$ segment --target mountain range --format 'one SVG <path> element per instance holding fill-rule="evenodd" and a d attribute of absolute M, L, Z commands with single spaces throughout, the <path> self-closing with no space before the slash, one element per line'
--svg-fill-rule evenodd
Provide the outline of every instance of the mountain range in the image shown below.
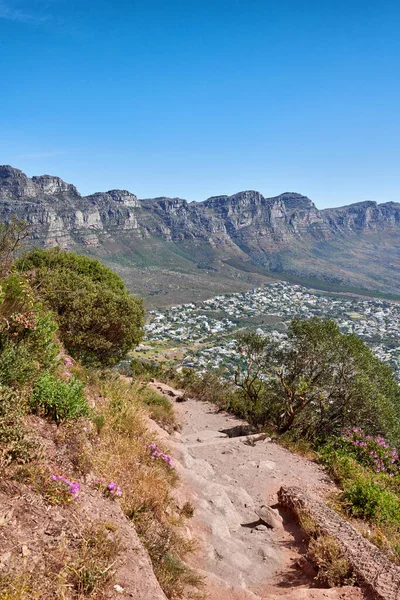
<path fill-rule="evenodd" d="M 8 223 L 13 214 L 31 225 L 30 245 L 45 247 L 57 245 L 96 257 L 120 273 L 132 291 L 147 298 L 148 305 L 164 305 L 203 298 L 216 293 L 241 290 L 275 278 L 284 279 L 327 289 L 370 290 L 388 294 L 400 294 L 400 203 L 367 201 L 337 208 L 318 210 L 309 198 L 300 194 L 287 192 L 269 199 L 256 191 L 243 191 L 231 196 L 214 196 L 202 202 L 192 202 L 179 198 L 139 199 L 127 190 L 113 190 L 82 196 L 75 187 L 54 176 L 44 175 L 30 178 L 21 171 L 10 166 L 0 166 L 0 222 Z"/>

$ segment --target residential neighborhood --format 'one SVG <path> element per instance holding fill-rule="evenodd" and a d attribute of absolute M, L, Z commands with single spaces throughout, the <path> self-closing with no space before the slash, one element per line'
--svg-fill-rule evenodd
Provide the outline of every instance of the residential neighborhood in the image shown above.
<path fill-rule="evenodd" d="M 311 291 L 306 288 L 284 282 L 276 282 L 242 293 L 220 295 L 197 304 L 192 303 L 175 306 L 163 311 L 150 311 L 150 321 L 146 326 L 146 345 L 139 348 L 139 352 L 149 353 L 154 344 L 162 343 L 173 350 L 181 350 L 181 356 L 177 366 L 196 368 L 224 368 L 230 371 L 240 358 L 235 349 L 235 336 L 240 329 L 251 328 L 262 334 L 268 335 L 281 343 L 285 342 L 287 327 L 294 317 L 309 318 L 316 316 L 334 319 L 344 333 L 354 332 L 369 345 L 380 359 L 390 364 L 400 377 L 400 304 L 378 299 L 368 299 Z"/>

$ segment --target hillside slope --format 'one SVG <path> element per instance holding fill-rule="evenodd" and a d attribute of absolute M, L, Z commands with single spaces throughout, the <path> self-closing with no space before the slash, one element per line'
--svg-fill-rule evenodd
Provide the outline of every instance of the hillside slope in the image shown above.
<path fill-rule="evenodd" d="M 187 301 L 223 291 L 237 291 L 275 277 L 292 276 L 323 281 L 341 286 L 350 286 L 393 293 L 400 293 L 400 203 L 363 202 L 340 208 L 318 210 L 310 199 L 297 193 L 285 193 L 273 198 L 266 198 L 256 191 L 246 191 L 230 196 L 217 196 L 202 202 L 189 202 L 179 198 L 138 199 L 134 194 L 124 190 L 113 190 L 82 197 L 75 187 L 56 177 L 46 175 L 30 178 L 17 169 L 3 165 L 0 169 L 0 222 L 8 222 L 13 214 L 29 222 L 32 228 L 31 245 L 47 246 L 58 245 L 97 257 L 121 274 L 132 291 L 149 298 L 149 304 L 163 305 L 176 301 Z"/>

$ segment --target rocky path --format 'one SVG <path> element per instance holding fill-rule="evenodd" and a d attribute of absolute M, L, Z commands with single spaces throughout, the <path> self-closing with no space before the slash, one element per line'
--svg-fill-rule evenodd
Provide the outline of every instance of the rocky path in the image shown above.
<path fill-rule="evenodd" d="M 328 590 L 312 588 L 312 581 L 296 564 L 303 552 L 301 532 L 289 513 L 283 513 L 277 504 L 277 492 L 281 485 L 300 486 L 311 495 L 324 498 L 333 488 L 333 484 L 321 468 L 313 462 L 293 454 L 261 436 L 246 436 L 246 423 L 216 409 L 214 405 L 188 399 L 183 402 L 175 402 L 176 413 L 182 425 L 181 431 L 170 436 L 182 482 L 181 497 L 190 500 L 195 509 L 190 528 L 192 533 L 199 541 L 199 547 L 192 560 L 195 567 L 204 573 L 209 600 L 287 600 L 358 599 L 365 598 L 357 588 L 344 588 Z M 156 382 L 150 385 L 173 401 L 182 394 L 166 385 Z"/>

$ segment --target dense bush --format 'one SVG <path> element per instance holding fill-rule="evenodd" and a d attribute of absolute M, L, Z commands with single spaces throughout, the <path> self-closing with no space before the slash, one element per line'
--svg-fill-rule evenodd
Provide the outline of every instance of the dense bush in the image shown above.
<path fill-rule="evenodd" d="M 20 271 L 45 270 L 49 269 L 52 271 L 70 271 L 74 273 L 88 278 L 91 282 L 99 283 L 113 291 L 120 292 L 125 291 L 125 285 L 120 277 L 97 260 L 87 258 L 87 257 L 71 252 L 64 252 L 58 247 L 50 249 L 35 249 L 26 253 L 16 261 L 15 268 Z"/>
<path fill-rule="evenodd" d="M 90 410 L 84 395 L 84 385 L 76 379 L 72 377 L 66 382 L 50 374 L 45 374 L 38 379 L 33 388 L 29 403 L 31 410 L 50 418 L 58 423 L 84 416 L 89 416 Z"/>
<path fill-rule="evenodd" d="M 28 271 L 36 291 L 45 304 L 53 310 L 59 327 L 59 334 L 64 345 L 71 354 L 88 363 L 114 364 L 141 340 L 144 315 L 142 302 L 128 293 L 122 280 L 98 261 L 68 252 L 61 252 L 58 248 L 49 250 L 34 250 L 26 254 L 17 261 L 16 267 L 22 271 Z"/>
<path fill-rule="evenodd" d="M 31 383 L 43 370 L 52 371 L 57 367 L 57 356 L 60 350 L 60 346 L 55 337 L 57 327 L 49 312 L 44 311 L 40 304 L 35 302 L 33 293 L 25 277 L 13 274 L 0 282 L 0 384 L 6 385 L 16 388 Z"/>
<path fill-rule="evenodd" d="M 366 519 L 370 521 L 379 523 L 383 521 L 390 520 L 400 523 L 400 509 L 397 495 L 392 489 L 393 482 L 387 473 L 378 474 L 370 468 L 364 466 L 343 447 L 335 448 L 331 443 L 320 450 L 320 458 L 327 467 L 330 474 L 342 489 L 339 499 L 346 512 L 353 516 Z"/>
<path fill-rule="evenodd" d="M 184 388 L 191 394 L 200 400 L 211 402 L 222 408 L 227 408 L 228 398 L 232 391 L 232 385 L 223 378 L 222 373 L 217 370 L 208 371 L 199 375 L 192 369 L 183 369 L 181 373 L 176 379 L 177 383 Z"/>

